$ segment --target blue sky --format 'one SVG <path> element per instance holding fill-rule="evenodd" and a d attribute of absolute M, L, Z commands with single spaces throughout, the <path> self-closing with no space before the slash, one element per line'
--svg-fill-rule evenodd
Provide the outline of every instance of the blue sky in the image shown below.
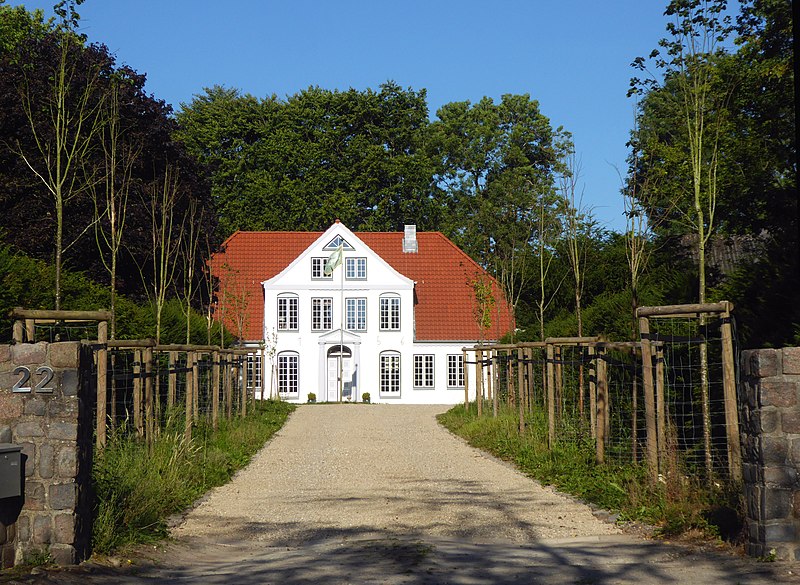
<path fill-rule="evenodd" d="M 406 0 L 391 2 L 380 0 L 226 0 L 87 0 L 79 9 L 82 30 L 91 41 L 106 44 L 119 62 L 147 75 L 147 91 L 178 108 L 207 87 L 217 84 L 236 88 L 259 97 L 291 95 L 314 84 L 326 89 L 375 88 L 387 79 L 417 90 L 426 88 L 431 116 L 445 103 L 489 96 L 497 100 L 505 93 L 529 93 L 553 124 L 572 132 L 582 169 L 581 179 L 585 205 L 592 208 L 601 225 L 618 230 L 624 228 L 618 171 L 624 174 L 628 133 L 633 123 L 633 100 L 625 97 L 634 57 L 649 54 L 665 32 L 664 0 Z M 7 4 L 44 9 L 49 14 L 54 1 L 11 1 Z"/>

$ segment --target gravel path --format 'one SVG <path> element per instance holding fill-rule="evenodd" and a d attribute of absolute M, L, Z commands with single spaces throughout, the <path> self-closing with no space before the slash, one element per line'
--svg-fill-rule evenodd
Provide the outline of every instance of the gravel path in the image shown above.
<path fill-rule="evenodd" d="M 273 546 L 291 546 L 335 537 L 356 538 L 431 536 L 479 541 L 488 539 L 522 543 L 538 540 L 618 534 L 618 528 L 595 518 L 588 508 L 532 481 L 509 466 L 487 456 L 453 436 L 436 422 L 435 415 L 445 410 L 442 406 L 368 405 L 319 405 L 300 407 L 286 425 L 231 483 L 216 490 L 173 532 L 176 538 L 209 537 L 216 541 L 237 542 L 247 538 Z"/>

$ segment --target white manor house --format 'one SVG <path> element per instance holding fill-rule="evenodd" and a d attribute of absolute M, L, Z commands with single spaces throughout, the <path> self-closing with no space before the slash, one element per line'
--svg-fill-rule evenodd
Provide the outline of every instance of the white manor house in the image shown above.
<path fill-rule="evenodd" d="M 256 387 L 256 396 L 275 397 L 292 402 L 306 402 L 312 392 L 318 401 L 362 401 L 362 394 L 369 393 L 371 402 L 418 404 L 452 404 L 465 400 L 463 347 L 477 344 L 482 337 L 476 316 L 477 302 L 473 284 L 479 280 L 489 284 L 496 302 L 491 314 L 491 326 L 483 335 L 485 341 L 497 340 L 513 328 L 513 316 L 497 282 L 440 232 L 416 232 L 416 226 L 406 226 L 404 232 L 353 232 L 337 220 L 326 232 L 237 232 L 230 236 L 210 261 L 212 274 L 218 279 L 217 311 L 242 345 L 263 347 L 259 358 L 249 363 L 249 374 Z M 467 376 L 471 400 L 475 395 L 474 369 Z"/>

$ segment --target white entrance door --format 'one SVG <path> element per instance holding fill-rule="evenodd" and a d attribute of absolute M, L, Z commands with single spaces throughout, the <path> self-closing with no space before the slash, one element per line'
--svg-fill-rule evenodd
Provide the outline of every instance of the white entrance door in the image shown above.
<path fill-rule="evenodd" d="M 327 357 L 327 401 L 334 402 L 339 400 L 339 355 Z M 345 356 L 342 366 L 342 378 L 344 379 L 342 400 L 353 400 L 351 387 L 351 368 L 352 358 Z"/>

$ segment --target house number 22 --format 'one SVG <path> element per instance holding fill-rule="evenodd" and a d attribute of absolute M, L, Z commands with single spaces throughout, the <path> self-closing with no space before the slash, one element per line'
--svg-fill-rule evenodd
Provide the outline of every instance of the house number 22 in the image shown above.
<path fill-rule="evenodd" d="M 31 370 L 26 366 L 19 366 L 14 370 L 14 374 L 20 376 L 13 386 L 12 391 L 16 393 L 30 393 L 33 391 L 37 393 L 51 393 L 55 390 L 52 386 L 48 386 L 53 379 L 54 375 L 54 370 L 48 366 L 39 366 L 34 372 L 36 376 L 41 376 L 38 382 L 33 388 L 29 385 L 32 375 Z"/>

